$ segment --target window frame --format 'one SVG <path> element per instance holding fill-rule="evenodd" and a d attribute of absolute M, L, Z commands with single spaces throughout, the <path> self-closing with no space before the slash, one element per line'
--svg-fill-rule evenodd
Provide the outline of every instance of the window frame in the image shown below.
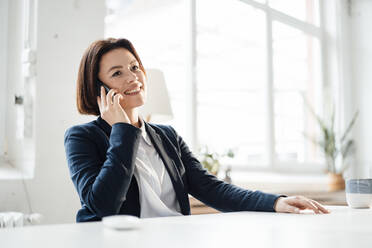
<path fill-rule="evenodd" d="M 4 54 L 0 58 L 0 157 L 3 157 L 6 150 L 6 137 L 5 133 L 6 123 L 6 115 L 7 107 L 6 109 L 7 97 L 7 82 L 8 62 L 7 64 L 8 56 L 8 52 L 7 54 L 8 48 L 8 13 L 9 5 L 8 0 L 3 0 L 0 4 L 1 8 L 0 9 L 0 15 L 2 20 L 0 22 L 0 29 L 2 32 L 0 35 L 0 54 Z"/>
<path fill-rule="evenodd" d="M 266 98 L 266 137 L 265 147 L 267 164 L 254 166 L 240 165 L 233 165 L 234 170 L 240 170 L 288 172 L 321 172 L 324 166 L 319 163 L 307 163 L 285 162 L 276 161 L 275 154 L 275 136 L 274 115 L 273 58 L 273 45 L 272 40 L 273 32 L 272 28 L 274 20 L 275 21 L 301 31 L 319 40 L 320 48 L 320 77 L 322 81 L 322 92 L 328 89 L 325 84 L 325 73 L 323 69 L 324 61 L 324 39 L 322 19 L 323 15 L 323 11 L 322 4 L 319 4 L 319 26 L 314 25 L 288 15 L 282 12 L 272 8 L 267 3 L 260 3 L 253 0 L 236 0 L 244 3 L 259 10 L 263 11 L 266 17 L 266 28 L 267 66 Z M 191 144 L 190 145 L 193 151 L 197 151 L 198 147 L 197 112 L 197 105 L 196 68 L 197 68 L 196 61 L 197 56 L 196 47 L 196 41 L 197 35 L 196 28 L 197 24 L 196 17 L 196 0 L 190 0 L 188 9 L 190 21 L 189 22 L 189 35 L 190 33 L 189 51 L 190 55 L 188 59 L 188 80 L 189 84 L 187 89 L 188 125 L 189 129 L 187 133 Z M 326 99 L 323 97 L 322 102 Z"/>
<path fill-rule="evenodd" d="M 36 82 L 37 15 L 38 8 L 38 4 L 37 0 L 28 0 L 12 5 L 9 0 L 1 1 L 1 12 L 3 21 L 0 25 L 2 32 L 0 35 L 0 52 L 5 55 L 0 58 L 0 72 L 5 71 L 0 76 L 0 139 L 0 167 L 10 168 L 13 170 L 21 172 L 23 177 L 32 177 L 35 161 L 35 151 L 34 94 Z M 10 46 L 9 42 L 10 32 L 14 32 L 16 39 L 21 45 L 19 46 Z M 13 52 L 17 53 L 15 65 L 9 63 L 9 57 Z M 10 15 L 12 13 L 20 17 L 21 21 L 14 26 L 14 16 Z M 22 97 L 22 102 L 18 105 L 15 101 L 15 96 L 19 95 Z M 13 74 L 17 75 L 16 79 L 10 77 L 8 71 L 11 69 Z M 8 142 L 15 137 L 16 141 Z"/>

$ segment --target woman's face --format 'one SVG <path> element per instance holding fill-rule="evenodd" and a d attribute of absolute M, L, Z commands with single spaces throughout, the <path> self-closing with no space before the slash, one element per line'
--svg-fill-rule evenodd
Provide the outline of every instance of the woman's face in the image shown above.
<path fill-rule="evenodd" d="M 117 90 L 117 94 L 121 94 L 122 96 L 120 103 L 124 110 L 129 110 L 144 104 L 146 97 L 146 79 L 143 71 L 140 69 L 139 64 L 133 54 L 124 48 L 118 48 L 105 53 L 102 57 L 99 66 L 98 78 L 111 89 Z"/>

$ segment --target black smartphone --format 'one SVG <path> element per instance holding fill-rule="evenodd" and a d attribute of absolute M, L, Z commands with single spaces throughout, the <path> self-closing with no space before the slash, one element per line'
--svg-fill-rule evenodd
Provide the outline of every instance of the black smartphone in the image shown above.
<path fill-rule="evenodd" d="M 97 82 L 97 89 L 98 87 L 97 92 L 98 96 L 101 96 L 101 86 L 103 86 L 105 90 L 106 94 L 107 95 L 110 90 L 110 88 L 102 82 L 99 79 Z M 113 94 L 112 99 L 113 102 L 114 100 L 114 98 L 115 94 Z"/>
<path fill-rule="evenodd" d="M 105 91 L 107 95 L 110 89 L 109 87 L 99 80 L 97 82 L 97 89 L 98 87 L 97 92 L 98 96 L 102 95 L 101 94 L 101 86 L 103 86 L 105 90 Z"/>

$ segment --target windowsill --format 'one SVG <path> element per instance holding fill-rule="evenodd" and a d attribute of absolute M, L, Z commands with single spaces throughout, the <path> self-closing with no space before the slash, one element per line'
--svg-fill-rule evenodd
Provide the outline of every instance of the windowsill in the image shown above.
<path fill-rule="evenodd" d="M 288 196 L 295 195 L 301 195 L 319 202 L 326 205 L 346 205 L 345 191 L 343 190 L 332 192 L 328 192 L 328 178 L 327 174 L 319 173 L 289 173 L 267 172 L 236 172 L 231 174 L 232 176 L 232 183 L 243 188 L 253 190 L 259 190 L 268 193 L 288 195 Z"/>
<path fill-rule="evenodd" d="M 231 172 L 232 183 L 238 186 L 249 189 L 260 190 L 267 192 L 278 193 L 284 193 L 309 192 L 327 192 L 327 174 L 303 173 L 288 173 L 266 172 Z"/>
<path fill-rule="evenodd" d="M 22 172 L 20 169 L 12 167 L 11 165 L 7 163 L 1 162 L 0 165 L 0 180 L 6 180 L 21 179 L 22 177 Z"/>
<path fill-rule="evenodd" d="M 14 166 L 2 158 L 0 156 L 0 180 L 11 180 L 28 179 L 32 178 L 32 173 L 31 173 L 28 171 L 23 170 Z M 31 166 L 29 162 L 28 164 L 24 166 L 27 168 L 32 168 L 29 166 Z"/>
<path fill-rule="evenodd" d="M 34 139 L 30 138 L 24 138 L 22 142 L 21 147 L 17 148 L 22 152 L 13 152 L 18 155 L 9 159 L 7 155 L 3 156 L 0 156 L 0 180 L 16 180 L 29 179 L 33 178 L 34 174 L 35 162 L 35 150 Z"/>

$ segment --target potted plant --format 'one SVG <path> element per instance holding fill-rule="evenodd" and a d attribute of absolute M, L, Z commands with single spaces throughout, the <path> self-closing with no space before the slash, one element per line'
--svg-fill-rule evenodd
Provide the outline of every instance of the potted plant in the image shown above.
<path fill-rule="evenodd" d="M 350 164 L 350 159 L 355 147 L 355 143 L 353 139 L 348 137 L 357 119 L 358 115 L 358 110 L 354 115 L 352 119 L 345 130 L 342 135 L 338 135 L 335 130 L 335 109 L 333 106 L 333 110 L 329 120 L 323 119 L 318 115 L 315 112 L 311 106 L 304 100 L 310 111 L 316 120 L 319 126 L 321 132 L 319 139 L 305 135 L 308 138 L 315 144 L 320 147 L 324 155 L 326 163 L 326 171 L 328 174 L 329 179 L 328 184 L 328 191 L 334 191 L 341 190 L 345 188 L 345 182 L 343 176 L 344 171 L 347 169 Z"/>
<path fill-rule="evenodd" d="M 234 153 L 232 149 L 229 149 L 226 153 L 222 154 L 220 154 L 214 151 L 212 151 L 207 147 L 209 146 L 205 146 L 199 150 L 199 157 L 200 161 L 205 168 L 212 174 L 216 176 L 217 176 L 221 166 L 220 159 L 221 159 L 226 156 L 230 158 L 234 158 Z"/>

